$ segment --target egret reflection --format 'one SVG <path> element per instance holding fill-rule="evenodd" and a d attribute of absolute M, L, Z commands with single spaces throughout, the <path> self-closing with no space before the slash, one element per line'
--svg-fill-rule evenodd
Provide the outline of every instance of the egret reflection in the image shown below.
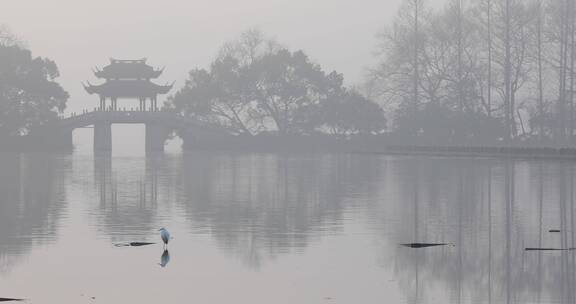
<path fill-rule="evenodd" d="M 166 268 L 169 263 L 171 258 L 170 259 L 170 254 L 168 250 L 166 249 L 165 249 L 162 254 L 161 257 L 161 262 L 159 264 L 162 268 Z"/>

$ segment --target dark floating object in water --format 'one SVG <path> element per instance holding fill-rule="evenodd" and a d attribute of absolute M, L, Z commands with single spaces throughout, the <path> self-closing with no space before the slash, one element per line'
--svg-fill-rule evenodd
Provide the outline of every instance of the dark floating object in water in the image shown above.
<path fill-rule="evenodd" d="M 444 243 L 409 243 L 407 244 L 399 244 L 402 246 L 412 248 L 424 248 L 433 247 L 453 245 L 454 244 Z"/>
<path fill-rule="evenodd" d="M 24 299 L 7 298 L 6 298 L 0 298 L 0 302 L 11 302 L 20 301 L 24 301 Z"/>
<path fill-rule="evenodd" d="M 130 246 L 137 247 L 142 246 L 146 246 L 155 244 L 157 243 L 143 242 L 132 242 L 131 241 Z"/>
<path fill-rule="evenodd" d="M 525 248 L 526 251 L 565 251 L 576 250 L 576 248 Z"/>
<path fill-rule="evenodd" d="M 115 244 L 116 247 L 138 247 L 152 245 L 157 243 L 143 242 L 131 242 L 129 243 L 123 243 Z"/>
<path fill-rule="evenodd" d="M 548 231 L 550 232 L 548 233 L 559 233 L 562 231 L 557 229 L 552 229 Z"/>

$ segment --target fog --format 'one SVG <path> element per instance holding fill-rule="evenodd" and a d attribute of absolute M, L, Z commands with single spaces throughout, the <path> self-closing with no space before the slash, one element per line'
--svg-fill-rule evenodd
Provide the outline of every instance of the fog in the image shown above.
<path fill-rule="evenodd" d="M 310 303 L 576 303 L 576 207 L 576 0 L 443 0 L 285 1 L 271 0 L 155 1 L 5 0 L 0 13 L 0 302 L 69 303 Z"/>
<path fill-rule="evenodd" d="M 93 79 L 92 67 L 106 65 L 109 57 L 124 59 L 148 58 L 152 64 L 167 68 L 161 80 L 177 81 L 176 87 L 180 86 L 191 68 L 208 66 L 221 45 L 249 28 L 256 27 L 291 48 L 304 50 L 316 61 L 327 69 L 336 70 L 344 74 L 349 84 L 360 83 L 369 64 L 373 63 L 376 43 L 375 35 L 392 20 L 400 5 L 400 0 L 331 1 L 327 0 L 314 1 L 246 0 L 189 1 L 175 0 L 160 1 L 124 0 L 82 1 L 66 0 L 38 1 L 4 1 L 0 21 L 6 24 L 39 56 L 48 57 L 56 61 L 61 73 L 60 81 L 71 95 L 68 105 L 69 112 L 96 107 L 97 99 L 87 95 L 79 82 Z"/>
<path fill-rule="evenodd" d="M 376 62 L 377 33 L 392 22 L 401 4 L 401 0 L 330 1 L 326 0 L 314 1 L 249 0 L 240 2 L 231 0 L 205 1 L 186 1 L 178 0 L 156 1 L 125 0 L 81 1 L 65 0 L 37 1 L 4 1 L 0 21 L 8 26 L 36 55 L 53 59 L 58 65 L 61 74 L 59 81 L 71 96 L 67 104 L 66 113 L 80 112 L 85 109 L 93 109 L 97 104 L 97 98 L 88 95 L 81 86 L 80 81 L 94 80 L 92 67 L 106 65 L 110 57 L 124 59 L 148 58 L 152 65 L 167 68 L 158 82 L 176 82 L 175 89 L 180 88 L 191 68 L 208 66 L 223 43 L 233 39 L 246 29 L 258 28 L 287 47 L 305 50 L 310 57 L 328 70 L 335 70 L 344 74 L 347 85 L 361 85 L 366 78 L 367 69 Z M 122 126 L 115 135 L 116 152 L 126 154 L 140 153 L 141 149 L 131 148 L 143 141 L 143 132 Z M 75 142 L 80 151 L 91 151 L 89 143 L 80 138 L 85 136 L 75 135 Z M 168 146 L 168 150 L 178 151 L 180 143 L 176 142 Z M 440 6 L 443 0 L 432 0 L 428 4 Z M 162 103 L 167 96 L 162 96 L 158 102 Z"/>

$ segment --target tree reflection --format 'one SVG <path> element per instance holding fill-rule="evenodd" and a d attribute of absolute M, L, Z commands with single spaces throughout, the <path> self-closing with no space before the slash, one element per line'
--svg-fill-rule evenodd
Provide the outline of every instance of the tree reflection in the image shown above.
<path fill-rule="evenodd" d="M 564 161 L 527 161 L 508 159 L 483 159 L 309 154 L 289 155 L 221 152 L 206 151 L 186 154 L 181 158 L 151 157 L 135 160 L 98 159 L 96 165 L 96 187 L 100 190 L 99 213 L 103 229 L 115 238 L 156 235 L 158 217 L 174 219 L 174 213 L 165 214 L 175 201 L 176 218 L 184 217 L 191 230 L 207 234 L 215 240 L 220 249 L 254 269 L 288 253 L 299 253 L 328 235 L 340 234 L 351 220 L 366 224 L 385 239 L 382 255 L 393 269 L 409 303 L 427 303 L 434 295 L 453 303 L 484 302 L 574 302 L 575 251 L 549 252 L 526 252 L 525 247 L 543 247 L 566 248 L 574 247 L 574 164 Z M 446 247 L 417 250 L 396 246 L 408 242 L 455 243 L 457 247 Z M 561 234 L 548 233 L 548 229 L 561 229 Z"/>
<path fill-rule="evenodd" d="M 59 224 L 66 202 L 63 169 L 70 165 L 64 160 L 56 156 L 33 154 L 28 155 L 8 154 L 0 154 L 0 272 L 6 272 L 13 266 L 36 245 L 51 243 L 55 241 Z"/>
<path fill-rule="evenodd" d="M 405 221 L 399 224 L 392 219 L 397 215 L 384 216 L 384 212 L 374 211 L 382 216 L 379 225 L 388 240 L 384 253 L 393 264 L 400 285 L 411 303 L 428 303 L 427 299 L 446 289 L 446 294 L 442 296 L 455 303 L 472 302 L 549 302 L 572 303 L 576 299 L 574 289 L 575 251 L 549 252 L 526 252 L 524 247 L 539 247 L 569 248 L 576 247 L 573 239 L 574 215 L 573 201 L 574 173 L 574 163 L 555 161 L 538 162 L 513 160 L 466 159 L 398 158 L 390 163 L 391 175 L 400 177 L 382 196 L 395 198 L 394 203 L 381 206 L 398 212 Z M 457 244 L 456 248 L 447 247 L 421 250 L 415 250 L 397 247 L 393 253 L 389 252 L 392 245 L 415 235 L 418 241 L 453 242 Z M 560 235 L 547 232 L 553 227 L 563 231 Z M 448 288 L 437 288 L 440 283 Z"/>
<path fill-rule="evenodd" d="M 345 210 L 353 207 L 354 201 L 349 199 L 358 193 L 374 191 L 369 182 L 374 180 L 374 174 L 378 174 L 379 162 L 371 162 L 361 157 L 345 155 L 315 155 L 299 156 L 267 154 L 236 154 L 201 152 L 187 155 L 184 159 L 184 170 L 181 182 L 184 198 L 182 205 L 188 219 L 195 225 L 203 229 L 209 229 L 221 248 L 230 254 L 238 257 L 251 267 L 258 268 L 266 261 L 288 252 L 299 252 L 305 249 L 310 242 L 327 234 L 337 233 L 342 230 Z"/>

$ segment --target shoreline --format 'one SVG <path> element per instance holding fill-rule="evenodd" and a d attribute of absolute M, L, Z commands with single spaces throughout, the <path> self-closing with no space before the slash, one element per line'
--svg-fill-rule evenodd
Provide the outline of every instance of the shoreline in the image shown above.
<path fill-rule="evenodd" d="M 505 158 L 547 159 L 555 159 L 576 160 L 576 149 L 570 148 L 555 149 L 553 148 L 546 148 L 544 152 L 542 148 L 519 148 L 515 147 L 511 148 L 497 147 L 445 147 L 423 146 L 416 147 L 398 146 L 390 146 L 376 150 L 367 150 L 351 148 L 334 149 L 316 148 L 312 149 L 300 148 L 289 149 L 265 148 L 258 148 L 230 147 L 226 148 L 220 147 L 199 147 L 183 150 L 183 152 L 206 151 L 230 151 L 249 152 L 272 153 L 281 153 L 285 152 L 290 153 L 339 153 L 362 154 L 397 155 L 404 156 L 426 156 L 449 157 L 481 157 L 490 158 L 494 157 Z"/>
<path fill-rule="evenodd" d="M 288 136 L 284 137 L 266 136 L 247 137 L 229 136 L 210 138 L 197 138 L 193 140 L 182 142 L 182 152 L 203 151 L 201 150 L 224 151 L 264 152 L 274 153 L 293 152 L 357 153 L 364 154 L 413 155 L 445 156 L 460 157 L 499 157 L 576 159 L 576 147 L 552 147 L 516 144 L 510 145 L 473 145 L 469 146 L 457 145 L 449 145 L 443 146 L 420 143 L 407 143 L 403 144 L 377 137 L 341 139 L 325 136 Z M 70 153 L 74 150 L 70 142 L 63 145 L 56 145 L 48 138 L 37 137 L 32 140 L 28 138 L 10 138 L 0 148 L 0 152 L 21 153 L 33 152 Z"/>
<path fill-rule="evenodd" d="M 576 147 L 555 147 L 520 145 L 507 146 L 503 145 L 468 146 L 454 145 L 441 146 L 425 144 L 404 144 L 392 143 L 373 138 L 367 139 L 354 138 L 346 140 L 322 137 L 302 137 L 280 138 L 269 137 L 265 138 L 231 138 L 227 140 L 222 139 L 206 141 L 199 141 L 182 147 L 183 151 L 208 150 L 220 150 L 266 152 L 323 152 L 346 153 L 403 155 L 420 155 L 466 157 L 503 157 L 576 159 Z"/>

